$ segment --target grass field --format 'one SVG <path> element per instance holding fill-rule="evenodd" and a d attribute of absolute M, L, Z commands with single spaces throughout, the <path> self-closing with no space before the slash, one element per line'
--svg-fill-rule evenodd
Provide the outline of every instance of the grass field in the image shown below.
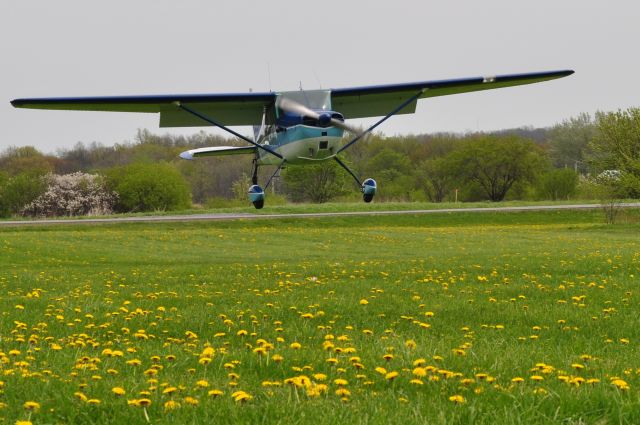
<path fill-rule="evenodd" d="M 436 214 L 432 215 L 156 224 L 0 228 L 0 416 L 6 424 L 28 419 L 33 423 L 406 423 L 515 423 L 640 423 L 640 289 L 640 212 L 625 211 L 629 224 L 604 226 L 601 211 Z"/>

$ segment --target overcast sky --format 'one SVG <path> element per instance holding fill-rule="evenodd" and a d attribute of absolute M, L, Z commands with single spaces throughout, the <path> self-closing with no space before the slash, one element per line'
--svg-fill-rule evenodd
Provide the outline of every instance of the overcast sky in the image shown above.
<path fill-rule="evenodd" d="M 535 1 L 485 0 L 302 1 L 118 0 L 1 0 L 0 5 L 0 147 L 33 145 L 46 152 L 73 146 L 77 141 L 110 144 L 131 140 L 139 127 L 162 133 L 189 134 L 200 129 L 158 129 L 158 115 L 27 110 L 11 108 L 9 100 L 24 97 L 201 93 L 296 90 L 301 82 L 304 89 L 331 88 L 573 68 L 577 73 L 567 78 L 529 86 L 421 100 L 415 114 L 395 117 L 379 127 L 386 135 L 445 131 L 458 132 L 526 126 L 548 126 L 579 113 L 640 106 L 638 42 L 640 38 L 640 2 L 629 0 L 539 0 Z M 250 134 L 249 128 L 240 128 L 241 132 Z"/>

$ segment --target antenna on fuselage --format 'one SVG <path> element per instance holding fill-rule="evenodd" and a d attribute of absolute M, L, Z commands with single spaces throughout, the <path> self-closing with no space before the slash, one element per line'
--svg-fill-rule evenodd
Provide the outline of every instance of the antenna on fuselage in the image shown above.
<path fill-rule="evenodd" d="M 270 66 L 270 62 L 268 61 L 267 63 L 268 79 L 269 92 L 272 92 L 271 83 L 271 75 Z"/>

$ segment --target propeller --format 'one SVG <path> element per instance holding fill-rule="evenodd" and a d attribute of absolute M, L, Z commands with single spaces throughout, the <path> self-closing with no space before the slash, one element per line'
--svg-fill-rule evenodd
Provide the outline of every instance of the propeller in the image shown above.
<path fill-rule="evenodd" d="M 332 117 L 329 113 L 319 113 L 299 103 L 287 98 L 279 97 L 276 106 L 285 111 L 297 114 L 299 115 L 317 120 L 321 125 L 331 125 L 347 131 L 359 137 L 363 133 L 362 130 L 353 126 L 349 125 L 342 121 Z"/>

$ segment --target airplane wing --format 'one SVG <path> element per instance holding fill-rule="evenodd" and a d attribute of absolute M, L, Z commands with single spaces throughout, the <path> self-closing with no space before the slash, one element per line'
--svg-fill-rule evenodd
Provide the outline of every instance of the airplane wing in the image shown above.
<path fill-rule="evenodd" d="M 225 125 L 261 125 L 264 107 L 273 103 L 276 97 L 275 93 L 241 93 L 239 94 L 200 94 L 145 96 L 76 97 L 17 99 L 10 102 L 13 106 L 19 108 L 90 111 L 135 112 L 144 113 L 160 113 L 160 127 L 174 127 L 207 126 L 211 124 L 179 108 L 176 102 L 190 107 L 207 116 L 213 116 Z"/>
<path fill-rule="evenodd" d="M 359 118 L 385 115 L 421 90 L 425 91 L 419 98 L 426 98 L 523 85 L 551 80 L 574 74 L 573 70 L 563 70 L 561 71 L 490 76 L 447 80 L 442 80 L 397 84 L 335 89 L 331 89 L 332 103 L 332 109 L 343 114 L 345 118 Z M 417 100 L 409 104 L 398 113 L 403 114 L 415 113 Z"/>
<path fill-rule="evenodd" d="M 208 147 L 189 150 L 181 153 L 180 157 L 184 159 L 191 160 L 194 158 L 210 156 L 221 156 L 228 155 L 247 154 L 251 154 L 255 153 L 258 148 L 254 146 L 245 146 L 241 147 L 231 146 L 217 146 L 215 147 Z"/>

